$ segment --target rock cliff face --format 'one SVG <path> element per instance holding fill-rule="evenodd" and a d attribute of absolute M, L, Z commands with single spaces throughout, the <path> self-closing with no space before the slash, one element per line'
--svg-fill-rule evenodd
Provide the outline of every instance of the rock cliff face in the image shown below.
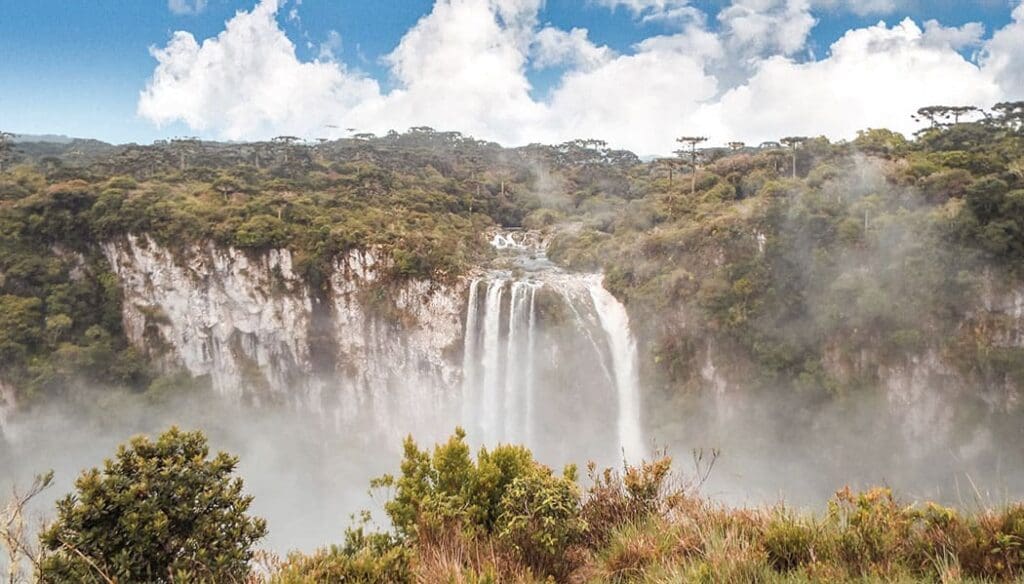
<path fill-rule="evenodd" d="M 1019 377 L 997 367 L 987 369 L 977 363 L 967 364 L 958 361 L 957 351 L 981 344 L 990 355 L 1006 350 L 1010 367 L 1021 367 L 1019 350 L 1024 349 L 1024 287 L 989 281 L 973 310 L 968 311 L 953 333 L 957 340 L 966 341 L 969 347 L 942 348 L 947 339 L 925 338 L 923 350 L 916 354 L 890 355 L 879 349 L 866 349 L 852 353 L 842 349 L 842 339 L 834 339 L 823 348 L 822 369 L 829 378 L 845 386 L 863 388 L 866 392 L 877 387 L 908 444 L 929 444 L 938 439 L 953 438 L 967 450 L 991 439 L 986 425 L 974 421 L 962 426 L 958 420 L 980 413 L 1011 413 L 1019 410 L 1024 389 Z M 715 399 L 718 415 L 728 417 L 743 399 L 745 378 L 750 372 L 741 356 L 732 355 L 709 340 L 698 350 L 697 358 L 700 387 Z"/>
<path fill-rule="evenodd" d="M 174 253 L 145 237 L 129 237 L 105 244 L 103 250 L 124 289 L 124 326 L 130 341 L 168 369 L 182 368 L 194 375 L 208 375 L 217 391 L 259 402 L 276 402 L 321 413 L 320 419 L 345 428 L 362 421 L 369 427 L 435 433 L 444 429 L 420 426 L 459 418 L 463 374 L 462 351 L 469 279 L 445 285 L 419 279 L 396 285 L 381 280 L 388 260 L 376 251 L 354 251 L 338 258 L 323 290 L 314 290 L 296 271 L 287 249 L 254 254 L 208 244 L 194 245 Z M 857 380 L 882 389 L 893 413 L 901 419 L 910 441 L 954 425 L 959 395 L 979 396 L 994 410 L 1007 411 L 1017 406 L 1022 389 L 1011 375 L 993 377 L 958 369 L 948 356 L 933 348 L 911 357 L 892 358 L 870 351 L 855 355 L 841 353 L 837 343 L 824 349 L 823 370 L 835 380 Z M 993 286 L 986 290 L 960 329 L 973 332 L 996 348 L 1024 349 L 1024 287 Z M 707 338 L 698 348 L 696 384 L 719 401 L 719 414 L 726 416 L 743 397 L 743 361 Z M 0 391 L 0 421 L 13 404 L 12 391 Z M 640 338 L 641 359 L 651 359 L 643 354 L 644 338 Z"/>
<path fill-rule="evenodd" d="M 133 236 L 104 244 L 105 254 L 124 291 L 123 321 L 128 340 L 168 368 L 182 367 L 193 375 L 209 375 L 216 390 L 258 401 L 282 402 L 320 412 L 342 424 L 368 415 L 387 425 L 422 406 L 421 400 L 443 400 L 449 397 L 442 389 L 458 387 L 459 370 L 449 355 L 461 338 L 462 289 L 419 280 L 379 289 L 383 259 L 374 251 L 352 252 L 337 259 L 326 290 L 315 291 L 294 271 L 292 255 L 285 249 L 254 255 L 209 244 L 195 245 L 174 253 L 148 238 Z"/>

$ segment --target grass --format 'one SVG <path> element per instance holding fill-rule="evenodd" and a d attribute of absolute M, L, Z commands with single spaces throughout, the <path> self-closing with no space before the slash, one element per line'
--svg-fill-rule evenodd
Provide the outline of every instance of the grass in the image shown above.
<path fill-rule="evenodd" d="M 391 547 L 363 548 L 349 546 L 347 565 L 355 565 L 351 558 L 359 559 L 360 572 L 328 581 L 454 583 L 515 582 L 565 582 L 573 584 L 763 583 L 890 582 L 922 583 L 1019 582 L 1024 578 L 1024 506 L 1017 504 L 967 513 L 934 504 L 904 504 L 889 489 L 877 488 L 861 492 L 842 489 L 818 512 L 800 512 L 782 505 L 756 508 L 730 508 L 699 495 L 700 477 L 687 479 L 671 471 L 671 460 L 666 457 L 618 471 L 589 469 L 589 487 L 581 489 L 574 514 L 564 520 L 581 521 L 586 527 L 545 563 L 530 562 L 519 549 L 495 533 L 462 519 L 440 523 L 426 511 L 417 518 L 419 527 L 391 540 Z M 302 556 L 291 557 L 289 579 L 275 579 L 270 582 L 320 582 L 329 580 L 303 579 Z M 386 566 L 392 571 L 385 577 L 365 568 L 376 565 Z M 401 580 L 395 577 L 394 557 L 402 557 Z"/>

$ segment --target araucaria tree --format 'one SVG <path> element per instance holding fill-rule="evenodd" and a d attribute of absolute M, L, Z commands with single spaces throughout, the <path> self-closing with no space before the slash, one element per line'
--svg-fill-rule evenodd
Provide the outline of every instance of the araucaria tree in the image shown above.
<path fill-rule="evenodd" d="M 698 158 L 697 145 L 707 141 L 708 137 L 696 136 L 678 137 L 676 141 L 689 146 L 690 148 L 688 152 L 690 156 L 692 172 L 691 173 L 691 195 L 695 194 L 696 180 L 696 176 L 698 168 Z"/>
<path fill-rule="evenodd" d="M 792 166 L 792 176 L 795 180 L 797 176 L 797 170 L 796 166 L 797 160 L 796 152 L 799 147 L 809 139 L 801 136 L 795 136 L 791 137 L 786 137 L 781 139 L 780 142 L 791 150 Z"/>
<path fill-rule="evenodd" d="M 45 553 L 39 568 L 40 583 L 178 582 L 241 582 L 248 576 L 253 544 L 267 534 L 265 521 L 247 514 L 253 497 L 242 494 L 242 479 L 232 477 L 239 460 L 223 452 L 210 458 L 206 438 L 201 432 L 183 432 L 173 427 L 154 441 L 140 436 L 121 446 L 114 458 L 105 462 L 103 470 L 94 468 L 83 473 L 76 481 L 76 492 L 57 502 L 57 519 L 39 535 Z"/>

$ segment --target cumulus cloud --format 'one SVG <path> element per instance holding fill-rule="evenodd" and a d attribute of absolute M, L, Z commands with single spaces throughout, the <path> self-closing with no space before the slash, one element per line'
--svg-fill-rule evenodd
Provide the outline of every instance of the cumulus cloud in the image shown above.
<path fill-rule="evenodd" d="M 925 42 L 931 45 L 940 47 L 945 46 L 958 50 L 966 48 L 981 46 L 985 31 L 984 24 L 977 22 L 967 23 L 959 27 L 945 27 L 936 20 L 925 21 L 924 36 Z"/>
<path fill-rule="evenodd" d="M 910 19 L 890 28 L 883 24 L 848 32 L 832 46 L 829 58 L 802 64 L 776 55 L 759 64 L 756 74 L 743 86 L 730 90 L 714 103 L 708 104 L 694 117 L 705 124 L 702 130 L 718 136 L 739 136 L 751 141 L 777 139 L 783 134 L 826 135 L 849 138 L 866 127 L 886 127 L 909 134 L 916 129 L 909 114 L 925 104 L 956 104 L 990 106 L 1000 99 L 1002 92 L 990 76 L 947 46 L 936 46 L 928 42 L 925 33 Z"/>
<path fill-rule="evenodd" d="M 589 41 L 587 29 L 575 28 L 568 31 L 549 26 L 538 31 L 534 41 L 532 55 L 532 66 L 539 69 L 560 66 L 571 66 L 585 70 L 592 70 L 606 63 L 615 56 L 615 52 L 605 46 L 598 46 Z"/>
<path fill-rule="evenodd" d="M 715 29 L 703 15 L 680 22 L 677 32 L 645 39 L 621 54 L 591 41 L 585 29 L 565 30 L 538 22 L 542 0 L 437 0 L 430 13 L 419 20 L 385 58 L 396 87 L 384 93 L 376 81 L 346 67 L 328 41 L 317 60 L 302 61 L 278 23 L 279 0 L 263 0 L 249 12 L 239 12 L 218 36 L 199 43 L 189 32 L 176 32 L 165 47 L 151 49 L 158 64 L 139 101 L 139 115 L 160 125 L 181 120 L 201 134 L 243 140 L 289 133 L 310 138 L 335 136 L 327 125 L 379 133 L 419 125 L 456 130 L 511 145 L 595 136 L 645 155 L 672 151 L 675 135 L 697 131 L 721 142 L 734 139 L 755 142 L 794 133 L 849 138 L 862 128 L 884 126 L 906 132 L 915 130 L 909 114 L 921 106 L 936 103 L 986 106 L 1022 93 L 1024 75 L 1024 8 L 1016 8 L 1013 22 L 985 41 L 983 28 L 973 23 L 950 29 L 932 21 L 921 26 L 908 19 L 891 27 L 883 23 L 846 32 L 821 59 L 808 58 L 805 49 L 819 0 L 735 0 L 719 12 Z M 622 6 L 640 18 L 692 6 L 684 0 L 598 0 L 609 6 Z M 562 67 L 561 79 L 542 100 L 534 97 L 527 73 L 532 69 Z M 860 9 L 883 10 L 880 2 L 860 2 Z M 958 51 L 976 47 L 978 60 L 967 59 Z"/>
<path fill-rule="evenodd" d="M 191 33 L 177 31 L 165 47 L 150 49 L 158 64 L 138 103 L 138 113 L 159 125 L 181 120 L 195 130 L 232 139 L 263 137 L 281 132 L 316 136 L 317 128 L 333 121 L 335 113 L 380 95 L 375 81 L 350 73 L 341 64 L 324 62 L 299 62 L 294 46 L 277 24 L 275 17 L 278 7 L 276 0 L 265 0 L 249 12 L 239 12 L 219 35 L 200 44 Z"/>
<path fill-rule="evenodd" d="M 201 12 L 206 8 L 207 0 L 168 0 L 168 9 L 172 12 L 179 15 L 193 14 L 197 14 Z"/>
<path fill-rule="evenodd" d="M 910 3 L 906 0 L 813 0 L 813 4 L 817 7 L 828 9 L 848 11 L 861 16 L 877 14 L 890 14 Z"/>
<path fill-rule="evenodd" d="M 613 10 L 621 7 L 631 12 L 636 16 L 640 16 L 667 12 L 680 8 L 689 7 L 690 0 L 596 0 L 596 4 L 600 5 Z"/>
<path fill-rule="evenodd" d="M 734 0 L 732 4 L 721 11 L 718 16 L 730 43 L 741 53 L 793 55 L 806 45 L 806 40 L 817 21 L 811 13 L 809 0 Z"/>
<path fill-rule="evenodd" d="M 335 61 L 337 58 L 337 52 L 341 50 L 342 46 L 342 38 L 339 32 L 335 30 L 328 31 L 326 40 L 319 44 L 318 59 L 322 61 Z"/>
<path fill-rule="evenodd" d="M 996 32 L 990 41 L 985 45 L 981 60 L 983 68 L 992 75 L 1003 90 L 1008 99 L 1017 100 L 1024 100 L 1024 0 L 1012 12 L 1012 22 L 1004 28 Z"/>

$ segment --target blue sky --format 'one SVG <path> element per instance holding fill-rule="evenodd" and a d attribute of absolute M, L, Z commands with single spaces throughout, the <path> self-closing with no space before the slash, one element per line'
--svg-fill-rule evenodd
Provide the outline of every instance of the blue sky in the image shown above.
<path fill-rule="evenodd" d="M 163 0 L 0 0 L 0 128 L 19 133 L 58 133 L 121 142 L 130 141 L 147 142 L 157 138 L 185 134 L 232 138 L 214 127 L 190 127 L 181 115 L 165 120 L 162 127 L 138 115 L 139 95 L 158 66 L 149 48 L 166 46 L 175 31 L 188 31 L 199 42 L 218 35 L 237 11 L 251 11 L 257 0 L 207 0 L 198 12 L 179 13 Z M 397 77 L 384 59 L 419 20 L 434 10 L 434 0 L 302 0 L 301 5 L 292 0 L 275 11 L 277 25 L 294 45 L 298 62 L 308 62 L 323 56 L 320 48 L 336 33 L 341 39 L 332 52 L 335 60 L 350 74 L 375 79 L 384 95 L 409 83 Z M 831 45 L 850 30 L 870 27 L 882 19 L 891 26 L 910 16 L 920 25 L 933 18 L 948 28 L 978 21 L 985 26 L 985 39 L 1010 24 L 1016 0 L 939 1 L 895 1 L 897 9 L 859 15 L 840 0 L 811 9 L 817 22 L 799 50 L 782 56 L 797 64 L 825 57 Z M 681 25 L 667 19 L 644 21 L 627 0 L 549 0 L 536 12 L 534 30 L 548 26 L 563 31 L 585 27 L 590 43 L 629 56 L 645 38 L 678 34 Z M 545 102 L 573 66 L 565 62 L 542 70 L 528 64 L 522 69 L 534 101 Z M 705 28 L 713 33 L 722 28 L 715 15 L 730 5 L 729 0 L 689 2 L 706 15 Z M 951 47 L 971 62 L 979 49 L 977 43 Z M 757 58 L 780 56 L 765 53 Z"/>

